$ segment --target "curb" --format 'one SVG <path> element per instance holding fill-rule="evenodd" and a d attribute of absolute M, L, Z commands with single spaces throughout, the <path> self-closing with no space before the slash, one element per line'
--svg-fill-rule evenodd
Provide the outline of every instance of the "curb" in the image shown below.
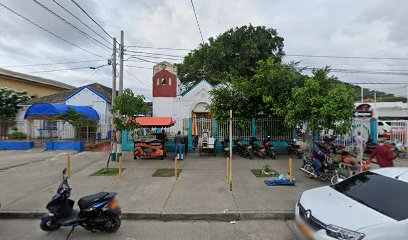
<path fill-rule="evenodd" d="M 131 220 L 147 220 L 170 221 L 189 221 L 193 220 L 212 221 L 218 221 L 249 220 L 265 219 L 282 220 L 289 220 L 294 219 L 294 211 L 245 211 L 241 212 L 215 213 L 208 212 L 204 213 L 187 212 L 181 213 L 171 213 L 157 212 L 153 213 L 133 212 L 126 212 L 122 213 L 122 219 Z M 0 211 L 0 219 L 39 219 L 47 213 L 45 212 L 34 212 L 12 211 Z"/>

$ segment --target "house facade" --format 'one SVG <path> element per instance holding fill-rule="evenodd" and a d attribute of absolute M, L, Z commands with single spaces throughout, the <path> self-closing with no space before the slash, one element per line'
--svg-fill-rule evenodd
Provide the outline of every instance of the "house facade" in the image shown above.
<path fill-rule="evenodd" d="M 16 72 L 0 68 L 0 87 L 6 87 L 18 91 L 24 91 L 32 98 L 38 98 L 58 93 L 67 90 L 74 89 L 74 87 L 70 85 L 60 82 L 49 79 L 44 78 L 30 75 Z"/>
<path fill-rule="evenodd" d="M 80 106 L 88 106 L 93 108 L 99 114 L 99 120 L 97 129 L 91 129 L 92 136 L 98 134 L 100 139 L 105 139 L 110 138 L 112 116 L 110 112 L 112 102 L 111 95 L 111 88 L 105 86 L 97 83 L 92 84 L 54 94 L 40 98 L 31 99 L 28 103 L 22 104 L 22 108 L 18 112 L 16 116 L 16 121 L 24 124 L 17 124 L 18 130 L 30 134 L 33 138 L 40 137 L 55 137 L 63 139 L 75 138 L 73 128 L 68 123 L 64 123 L 47 120 L 33 120 L 31 124 L 28 124 L 24 119 L 25 112 L 33 104 L 42 102 Z M 31 125 L 31 129 L 28 128 Z"/>

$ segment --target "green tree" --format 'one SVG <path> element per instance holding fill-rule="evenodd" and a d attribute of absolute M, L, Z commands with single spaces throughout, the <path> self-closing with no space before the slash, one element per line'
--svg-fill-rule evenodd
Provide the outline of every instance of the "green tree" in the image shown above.
<path fill-rule="evenodd" d="M 312 77 L 306 80 L 304 86 L 295 88 L 293 90 L 292 96 L 288 102 L 286 107 L 285 124 L 289 127 L 294 127 L 299 124 L 303 124 L 307 123 L 309 127 L 308 131 L 318 131 L 324 129 L 331 129 L 340 133 L 344 133 L 350 129 L 352 122 L 352 113 L 354 106 L 354 90 L 344 84 L 338 82 L 337 78 L 333 76 L 328 76 L 330 69 L 326 68 L 314 71 Z"/>
<path fill-rule="evenodd" d="M 75 128 L 75 137 L 78 138 L 83 127 L 96 127 L 98 123 L 97 122 L 96 120 L 87 119 L 87 116 L 83 114 L 79 113 L 74 109 L 70 107 L 69 106 L 67 112 L 64 113 L 56 116 L 55 119 L 64 121 L 68 123 Z"/>
<path fill-rule="evenodd" d="M 111 111 L 113 114 L 117 113 L 117 116 L 114 116 L 113 121 L 118 131 L 122 131 L 125 130 L 130 131 L 135 129 L 139 127 L 135 121 L 127 121 L 131 118 L 137 117 L 138 115 L 142 115 L 146 114 L 148 110 L 145 102 L 144 101 L 144 96 L 140 95 L 134 95 L 131 89 L 125 89 L 122 95 L 116 97 L 113 104 Z"/>
<path fill-rule="evenodd" d="M 215 38 L 209 38 L 209 43 L 201 44 L 199 48 L 192 51 L 185 57 L 183 63 L 178 65 L 178 76 L 182 83 L 188 83 L 200 81 L 204 78 L 212 84 L 217 84 L 228 78 L 228 76 L 251 78 L 255 72 L 258 60 L 265 60 L 271 57 L 279 63 L 284 54 L 283 49 L 283 38 L 278 35 L 276 30 L 272 28 L 267 28 L 264 26 L 253 26 L 250 24 L 247 26 L 232 28 Z"/>
<path fill-rule="evenodd" d="M 5 136 L 7 133 L 7 129 L 15 124 L 15 117 L 18 109 L 18 105 L 22 103 L 26 102 L 31 98 L 25 94 L 27 93 L 23 91 L 15 91 L 11 89 L 7 88 L 0 88 L 0 136 Z"/>
<path fill-rule="evenodd" d="M 262 104 L 259 105 L 267 115 L 273 115 L 278 118 L 284 118 L 286 114 L 286 108 L 287 102 L 292 98 L 292 89 L 303 86 L 304 80 L 308 77 L 301 74 L 301 69 L 297 68 L 298 63 L 292 62 L 287 64 L 276 62 L 272 57 L 265 61 L 264 60 L 258 61 L 258 67 L 251 81 L 255 86 L 253 87 L 256 91 L 252 93 L 262 97 Z"/>
<path fill-rule="evenodd" d="M 21 92 L 6 88 L 0 88 L 0 118 L 2 119 L 11 118 L 15 117 L 15 115 L 18 109 L 18 105 L 22 103 L 26 102 L 31 98 L 25 94 L 27 93 L 23 91 L 21 91 Z"/>
<path fill-rule="evenodd" d="M 230 109 L 234 111 L 234 116 L 247 119 L 257 117 L 273 116 L 284 119 L 287 100 L 288 101 L 291 97 L 293 87 L 302 86 L 305 77 L 298 71 L 295 63 L 284 64 L 276 61 L 272 58 L 265 61 L 263 60 L 259 61 L 255 73 L 253 77 L 249 78 L 229 76 L 229 80 L 225 83 L 217 86 L 210 92 L 212 102 L 209 107 L 209 111 L 218 118 L 224 119 L 228 118 Z"/>

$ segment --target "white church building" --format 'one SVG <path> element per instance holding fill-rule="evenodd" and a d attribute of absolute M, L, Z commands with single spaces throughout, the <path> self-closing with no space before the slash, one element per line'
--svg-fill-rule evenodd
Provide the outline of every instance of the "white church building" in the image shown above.
<path fill-rule="evenodd" d="M 171 117 L 174 119 L 181 119 L 190 118 L 194 116 L 202 118 L 208 117 L 208 107 L 211 102 L 210 96 L 210 92 L 214 87 L 204 79 L 193 86 L 187 92 L 181 93 L 180 88 L 181 84 L 177 76 L 177 68 L 175 65 L 168 62 L 161 62 L 153 67 L 153 117 Z"/>

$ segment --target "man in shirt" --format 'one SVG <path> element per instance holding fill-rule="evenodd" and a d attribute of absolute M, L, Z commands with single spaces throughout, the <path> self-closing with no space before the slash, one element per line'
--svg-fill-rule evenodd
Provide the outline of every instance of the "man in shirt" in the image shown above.
<path fill-rule="evenodd" d="M 181 134 L 181 131 L 178 131 L 177 135 L 175 137 L 175 146 L 176 144 L 175 159 L 178 155 L 179 157 L 178 161 L 179 160 L 183 160 L 182 157 L 182 145 L 184 142 L 184 138 Z"/>
<path fill-rule="evenodd" d="M 356 150 L 357 156 L 357 160 L 358 162 L 362 161 L 363 153 L 364 152 L 363 149 L 364 140 L 361 134 L 361 131 L 358 131 L 356 136 L 354 138 Z"/>
<path fill-rule="evenodd" d="M 367 162 L 369 164 L 373 158 L 376 158 L 377 162 L 377 163 L 381 168 L 384 167 L 393 167 L 394 165 L 392 160 L 396 158 L 396 154 L 392 151 L 392 146 L 389 144 L 387 143 L 382 146 L 377 147 L 370 156 L 370 157 Z"/>

